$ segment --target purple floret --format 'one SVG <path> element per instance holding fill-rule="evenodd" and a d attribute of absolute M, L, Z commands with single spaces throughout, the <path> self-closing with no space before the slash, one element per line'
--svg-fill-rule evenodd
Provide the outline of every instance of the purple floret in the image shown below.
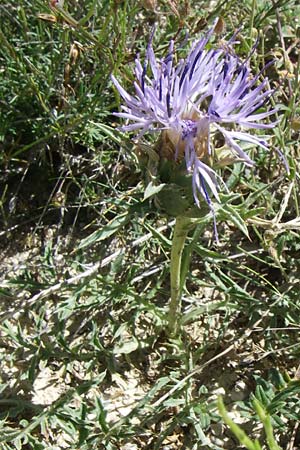
<path fill-rule="evenodd" d="M 234 157 L 250 166 L 254 163 L 242 148 L 239 142 L 246 142 L 267 150 L 268 146 L 264 139 L 250 134 L 247 129 L 269 129 L 277 123 L 261 123 L 260 121 L 276 113 L 276 108 L 264 112 L 260 111 L 272 95 L 273 91 L 267 88 L 268 84 L 267 77 L 261 83 L 257 82 L 262 72 L 252 78 L 249 66 L 249 57 L 243 63 L 233 51 L 230 40 L 226 48 L 206 49 L 207 44 L 214 30 L 213 26 L 200 41 L 193 45 L 186 59 L 174 64 L 174 42 L 171 41 L 167 55 L 164 59 L 157 61 L 152 46 L 152 35 L 147 49 L 145 62 L 142 64 L 138 55 L 135 64 L 135 81 L 133 85 L 136 94 L 127 93 L 113 75 L 111 79 L 124 100 L 124 104 L 121 108 L 122 111 L 114 115 L 128 120 L 128 124 L 120 128 L 124 131 L 132 131 L 139 130 L 138 138 L 148 132 L 166 132 L 174 146 L 174 158 L 178 158 L 178 147 L 184 148 L 184 156 L 188 173 L 192 175 L 193 192 L 196 205 L 200 206 L 199 194 L 213 210 L 210 195 L 219 201 L 218 192 L 220 178 L 213 169 L 206 164 L 207 156 L 211 154 L 211 133 L 217 131 L 222 134 L 225 143 L 231 150 Z M 202 150 L 199 156 L 199 144 Z"/>

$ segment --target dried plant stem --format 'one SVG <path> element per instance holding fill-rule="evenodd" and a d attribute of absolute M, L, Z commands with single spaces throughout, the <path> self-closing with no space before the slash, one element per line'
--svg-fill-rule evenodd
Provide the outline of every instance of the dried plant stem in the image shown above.
<path fill-rule="evenodd" d="M 168 314 L 168 331 L 169 335 L 176 335 L 178 331 L 178 314 L 181 305 L 182 285 L 181 275 L 182 257 L 184 247 L 187 236 L 193 222 L 190 218 L 179 216 L 176 219 L 172 243 L 171 256 L 170 269 L 171 299 Z"/>

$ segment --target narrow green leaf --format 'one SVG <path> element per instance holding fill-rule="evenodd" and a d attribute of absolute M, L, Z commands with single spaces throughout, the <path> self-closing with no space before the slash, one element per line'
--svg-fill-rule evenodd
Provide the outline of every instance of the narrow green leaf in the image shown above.
<path fill-rule="evenodd" d="M 221 206 L 220 213 L 221 217 L 224 216 L 224 219 L 230 221 L 235 224 L 240 231 L 249 239 L 249 235 L 247 227 L 245 221 L 241 216 L 237 210 L 237 209 L 230 205 L 226 204 Z"/>
<path fill-rule="evenodd" d="M 114 347 L 113 352 L 115 354 L 129 354 L 135 351 L 139 346 L 137 339 L 133 338 L 131 340 L 125 341 Z"/>
<path fill-rule="evenodd" d="M 155 195 L 161 191 L 165 185 L 164 183 L 157 186 L 153 184 L 152 180 L 147 186 L 144 193 L 144 197 L 143 200 L 145 200 Z"/>
<path fill-rule="evenodd" d="M 154 227 L 149 224 L 143 223 L 143 225 L 146 229 L 146 230 L 151 232 L 153 235 L 155 237 L 164 245 L 168 248 L 170 248 L 172 244 L 172 241 L 167 238 L 161 233 L 154 228 Z"/>
<path fill-rule="evenodd" d="M 220 396 L 218 399 L 218 406 L 219 412 L 224 421 L 229 427 L 233 434 L 235 435 L 239 442 L 249 450 L 262 450 L 261 446 L 259 445 L 257 441 L 254 442 L 250 439 L 248 437 L 242 428 L 239 427 L 229 416 L 222 399 Z"/>
<path fill-rule="evenodd" d="M 101 230 L 97 230 L 87 237 L 88 238 L 83 239 L 79 245 L 78 249 L 83 249 L 92 245 L 97 242 L 102 241 L 106 239 L 114 234 L 118 231 L 129 221 L 130 217 L 129 213 L 125 213 L 118 216 L 100 229 Z"/>

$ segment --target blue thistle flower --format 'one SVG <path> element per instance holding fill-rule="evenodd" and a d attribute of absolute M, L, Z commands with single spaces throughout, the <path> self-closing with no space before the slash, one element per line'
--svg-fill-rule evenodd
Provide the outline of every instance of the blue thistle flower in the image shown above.
<path fill-rule="evenodd" d="M 174 64 L 174 41 L 170 42 L 169 50 L 165 58 L 158 61 L 155 56 L 152 45 L 153 32 L 147 47 L 145 62 L 142 64 L 138 55 L 135 64 L 135 80 L 133 84 L 136 93 L 131 95 L 123 88 L 114 76 L 110 77 L 125 102 L 117 116 L 128 120 L 128 124 L 119 129 L 126 131 L 139 130 L 138 138 L 148 132 L 162 132 L 172 144 L 174 149 L 174 159 L 180 161 L 185 159 L 187 172 L 192 175 L 192 186 L 195 203 L 200 207 L 201 196 L 213 212 L 211 196 L 219 201 L 218 191 L 222 180 L 208 162 L 214 151 L 211 144 L 213 135 L 217 133 L 222 135 L 225 143 L 232 155 L 233 160 L 243 161 L 248 167 L 255 164 L 241 146 L 242 141 L 268 150 L 267 142 L 261 138 L 249 133 L 249 129 L 266 129 L 274 127 L 276 123 L 261 123 L 262 120 L 274 114 L 278 109 L 262 112 L 260 110 L 273 94 L 273 90 L 267 88 L 268 84 L 267 77 L 260 83 L 259 79 L 264 69 L 253 78 L 249 66 L 249 60 L 254 50 L 244 62 L 233 52 L 231 44 L 235 36 L 223 48 L 207 49 L 205 48 L 214 31 L 214 27 L 192 47 L 186 59 Z"/>

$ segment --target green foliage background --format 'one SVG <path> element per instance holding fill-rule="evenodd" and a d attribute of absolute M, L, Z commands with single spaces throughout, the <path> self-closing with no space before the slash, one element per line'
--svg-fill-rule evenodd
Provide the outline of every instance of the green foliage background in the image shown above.
<path fill-rule="evenodd" d="M 1 287 L 0 440 L 2 449 L 180 449 L 211 449 L 264 448 L 276 449 L 269 433 L 281 448 L 296 449 L 300 446 L 299 422 L 299 298 L 300 274 L 299 251 L 299 121 L 299 5 L 296 0 L 191 2 L 187 1 L 66 1 L 63 13 L 49 7 L 46 1 L 14 0 L 0 4 L 0 153 Z M 130 89 L 135 53 L 143 54 L 154 22 L 158 24 L 154 44 L 157 54 L 163 56 L 172 37 L 180 47 L 187 34 L 191 44 L 220 15 L 225 25 L 214 45 L 220 45 L 242 25 L 236 52 L 244 58 L 259 36 L 260 42 L 251 62 L 255 73 L 272 58 L 276 62 L 268 70 L 270 85 L 278 87 L 273 101 L 280 105 L 279 124 L 270 136 L 270 154 L 255 150 L 256 170 L 246 172 L 240 164 L 224 171 L 232 202 L 220 213 L 218 225 L 220 244 L 214 243 L 211 223 L 204 220 L 191 235 L 185 253 L 186 278 L 180 336 L 170 341 L 164 333 L 166 308 L 169 297 L 168 268 L 173 220 L 157 211 L 150 195 L 145 201 L 143 177 L 132 141 L 115 129 L 119 122 L 111 113 L 120 107 L 120 99 L 110 80 L 111 72 Z M 222 394 L 231 418 L 242 426 L 252 444 L 243 438 L 217 405 L 217 394 Z M 291 172 L 288 176 L 274 149 L 279 147 L 288 160 Z"/>

